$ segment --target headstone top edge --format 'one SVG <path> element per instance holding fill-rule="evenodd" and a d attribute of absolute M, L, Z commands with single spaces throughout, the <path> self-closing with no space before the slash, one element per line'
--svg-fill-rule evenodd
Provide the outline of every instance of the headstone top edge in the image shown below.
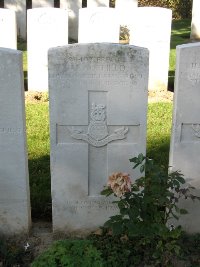
<path fill-rule="evenodd" d="M 23 52 L 19 50 L 9 48 L 1 47 L 0 48 L 0 53 L 5 53 L 5 54 L 7 53 L 11 54 L 22 55 Z"/>
<path fill-rule="evenodd" d="M 85 46 L 92 47 L 96 47 L 98 48 L 99 46 L 104 47 L 102 46 L 107 47 L 112 45 L 112 47 L 116 47 L 124 49 L 132 48 L 134 49 L 141 50 L 145 51 L 149 53 L 149 49 L 148 48 L 132 45 L 127 45 L 116 43 L 101 42 L 97 43 L 78 43 L 70 44 L 62 46 L 53 47 L 48 50 L 49 53 L 54 52 L 56 50 L 64 50 L 68 48 L 79 47 L 87 47 Z"/>
<path fill-rule="evenodd" d="M 200 42 L 196 42 L 198 43 L 190 43 L 179 45 L 176 46 L 176 50 L 180 50 L 185 48 L 185 49 L 193 47 L 200 47 Z"/>

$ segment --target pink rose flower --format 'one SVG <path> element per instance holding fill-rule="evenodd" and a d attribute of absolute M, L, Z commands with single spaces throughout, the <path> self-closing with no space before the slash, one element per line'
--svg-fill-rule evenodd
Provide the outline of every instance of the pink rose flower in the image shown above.
<path fill-rule="evenodd" d="M 125 173 L 117 172 L 119 173 L 114 173 L 110 176 L 109 177 L 108 181 L 107 186 L 110 187 L 116 196 L 121 197 L 127 192 L 130 192 L 131 190 L 131 182 L 130 175 L 126 173 Z"/>

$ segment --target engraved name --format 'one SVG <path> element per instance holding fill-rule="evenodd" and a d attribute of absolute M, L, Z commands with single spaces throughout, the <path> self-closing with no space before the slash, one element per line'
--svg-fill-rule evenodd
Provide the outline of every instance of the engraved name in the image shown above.
<path fill-rule="evenodd" d="M 88 200 L 84 201 L 68 201 L 66 202 L 66 206 L 68 209 L 72 209 L 72 210 L 76 211 L 80 209 L 86 209 L 84 208 L 91 209 L 97 209 L 114 210 L 118 210 L 118 209 L 117 205 L 112 203 L 112 201 L 96 200 Z"/>
<path fill-rule="evenodd" d="M 192 64 L 191 62 L 190 69 L 188 71 L 188 80 L 193 84 L 191 85 L 195 85 L 199 83 L 200 81 L 200 64 L 198 63 L 193 62 Z"/>
<path fill-rule="evenodd" d="M 127 62 L 121 58 L 117 57 L 114 53 L 113 57 L 97 57 L 93 56 L 83 57 L 71 57 L 66 56 L 67 60 L 73 62 L 73 61 L 76 62 L 88 62 L 92 63 L 90 62 L 98 63 L 113 62 L 122 63 Z"/>
<path fill-rule="evenodd" d="M 5 127 L 7 128 L 3 127 L 0 127 L 0 134 L 12 134 L 17 135 L 22 133 L 22 129 L 20 128 L 14 128 L 8 127 L 10 128 Z"/>

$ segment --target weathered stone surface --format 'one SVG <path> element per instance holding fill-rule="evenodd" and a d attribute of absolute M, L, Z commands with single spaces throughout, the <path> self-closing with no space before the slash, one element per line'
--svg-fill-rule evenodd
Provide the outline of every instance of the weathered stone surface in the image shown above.
<path fill-rule="evenodd" d="M 49 7 L 54 7 L 54 0 L 32 0 L 32 8 Z"/>
<path fill-rule="evenodd" d="M 196 194 L 200 195 L 200 163 L 199 159 L 200 149 L 200 104 L 199 106 L 200 92 L 200 43 L 195 44 L 190 44 L 177 46 L 177 59 L 176 68 L 175 87 L 173 121 L 173 125 L 170 150 L 170 156 L 169 165 L 173 171 L 180 170 L 184 175 L 188 183 L 197 188 Z M 184 216 L 177 222 L 182 224 L 187 231 L 192 232 L 200 232 L 200 205 L 199 201 L 194 202 L 189 200 L 182 203 L 183 207 L 188 209 L 189 214 Z"/>
<path fill-rule="evenodd" d="M 28 232 L 30 225 L 30 202 L 29 189 L 28 168 L 26 144 L 24 96 L 22 62 L 22 52 L 14 50 L 1 48 L 0 51 L 0 126 L 0 233 L 8 235 Z"/>
<path fill-rule="evenodd" d="M 109 0 L 87 0 L 87 6 L 88 8 L 95 7 L 109 7 Z"/>
<path fill-rule="evenodd" d="M 16 49 L 17 47 L 17 38 L 16 14 L 14 11 L 2 8 L 0 8 L 0 47 Z"/>
<path fill-rule="evenodd" d="M 77 43 L 78 39 L 78 26 L 79 14 L 79 10 L 82 6 L 82 0 L 60 0 L 60 8 L 66 9 L 68 10 L 68 14 L 69 22 L 68 21 L 69 29 L 69 38 L 75 40 Z"/>
<path fill-rule="evenodd" d="M 7 8 L 16 12 L 17 22 L 17 31 L 18 35 L 24 39 L 26 39 L 26 0 L 4 0 L 4 7 Z"/>
<path fill-rule="evenodd" d="M 30 9 L 27 14 L 28 18 L 27 22 L 28 30 L 27 38 L 28 58 L 28 90 L 33 91 L 48 91 L 48 57 L 47 53 L 49 48 L 68 44 L 68 13 L 66 10 L 57 8 L 37 8 L 35 9 Z"/>
<path fill-rule="evenodd" d="M 110 216 L 116 212 L 116 208 L 112 203 L 112 199 L 103 197 L 100 193 L 107 182 L 108 177 L 111 173 L 120 171 L 130 173 L 134 178 L 138 177 L 138 170 L 133 171 L 129 159 L 134 156 L 146 152 L 146 123 L 148 76 L 148 50 L 144 48 L 110 44 L 75 44 L 49 50 L 49 73 L 51 156 L 52 197 L 53 205 L 53 229 L 67 232 L 91 230 L 103 224 Z"/>
<path fill-rule="evenodd" d="M 89 43 L 102 42 L 119 43 L 120 26 L 118 18 L 118 14 L 114 8 L 100 7 L 96 7 L 98 8 L 83 8 L 79 10 L 79 34 L 78 39 L 79 43 Z"/>
<path fill-rule="evenodd" d="M 200 40 L 200 1 L 198 0 L 193 0 L 192 15 L 191 29 L 191 33 L 190 37 L 191 39 Z"/>
<path fill-rule="evenodd" d="M 155 90 L 153 91 L 163 90 L 167 90 L 168 86 L 168 72 L 169 64 L 170 42 L 171 32 L 172 10 L 168 9 L 156 7 L 138 7 L 137 11 L 133 17 L 132 24 L 130 28 L 130 44 L 144 47 L 148 48 L 150 52 L 149 73 L 149 90 Z"/>

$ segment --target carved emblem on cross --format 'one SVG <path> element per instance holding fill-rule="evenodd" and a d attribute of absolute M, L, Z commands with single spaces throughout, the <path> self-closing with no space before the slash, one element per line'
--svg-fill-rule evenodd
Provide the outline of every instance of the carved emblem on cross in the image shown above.
<path fill-rule="evenodd" d="M 109 134 L 109 130 L 107 125 L 106 116 L 106 106 L 101 104 L 97 104 L 93 103 L 91 112 L 90 117 L 90 121 L 87 132 L 85 134 L 83 130 L 79 129 L 74 129 L 73 127 L 69 128 L 68 129 L 72 138 L 85 141 L 91 145 L 96 147 L 100 147 L 104 146 L 113 141 L 125 139 L 129 128 L 124 126 L 120 128 L 115 130 L 113 133 Z"/>

